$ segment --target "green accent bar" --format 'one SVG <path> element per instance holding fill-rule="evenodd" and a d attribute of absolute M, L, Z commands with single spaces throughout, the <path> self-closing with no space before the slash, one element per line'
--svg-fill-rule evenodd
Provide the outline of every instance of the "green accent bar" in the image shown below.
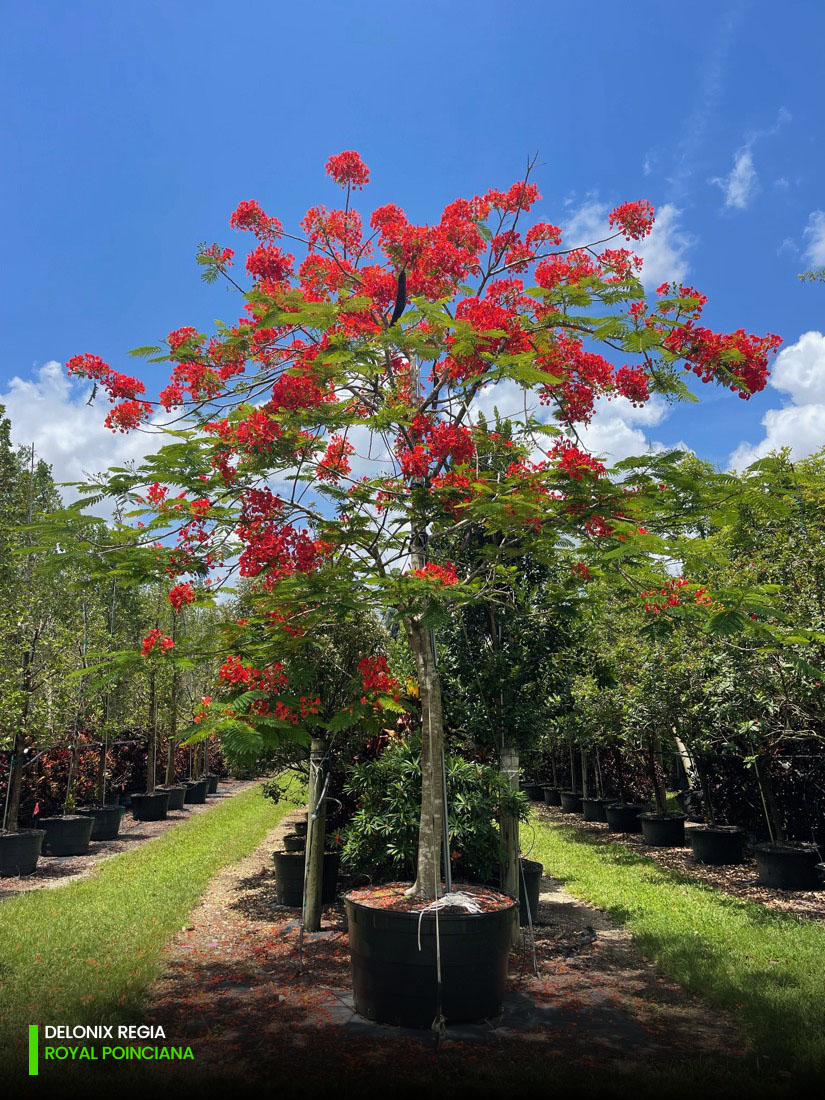
<path fill-rule="evenodd" d="M 39 1076 L 39 1029 L 38 1025 L 29 1025 L 29 1075 Z"/>

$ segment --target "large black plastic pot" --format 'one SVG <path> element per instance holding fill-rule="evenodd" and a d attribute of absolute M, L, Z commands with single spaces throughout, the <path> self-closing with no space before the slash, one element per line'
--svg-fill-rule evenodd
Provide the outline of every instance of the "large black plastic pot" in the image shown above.
<path fill-rule="evenodd" d="M 687 837 L 697 862 L 715 865 L 741 864 L 744 860 L 745 833 L 739 826 L 717 826 L 699 825 L 687 831 Z"/>
<path fill-rule="evenodd" d="M 650 807 L 648 803 L 616 803 L 607 803 L 605 808 L 607 822 L 610 831 L 632 833 L 642 833 L 642 824 L 638 817 L 641 813 L 649 811 Z"/>
<path fill-rule="evenodd" d="M 45 836 L 45 831 L 41 829 L 32 829 L 0 834 L 0 876 L 30 875 L 35 871 Z"/>
<path fill-rule="evenodd" d="M 306 837 L 308 830 L 308 821 L 306 817 L 300 819 L 292 824 L 295 834 Z"/>
<path fill-rule="evenodd" d="M 184 799 L 185 804 L 203 804 L 206 800 L 208 785 L 208 780 L 204 778 L 199 780 L 187 781 L 186 788 Z"/>
<path fill-rule="evenodd" d="M 582 798 L 577 792 L 569 791 L 561 791 L 561 806 L 562 812 L 569 813 L 582 813 Z"/>
<path fill-rule="evenodd" d="M 124 812 L 124 808 L 118 805 L 108 805 L 104 806 L 92 806 L 79 808 L 76 814 L 92 817 L 93 825 L 91 833 L 91 840 L 95 841 L 112 840 L 118 836 Z"/>
<path fill-rule="evenodd" d="M 207 783 L 207 794 L 213 794 L 217 793 L 219 778 L 218 774 L 210 773 L 205 776 Z"/>
<path fill-rule="evenodd" d="M 561 806 L 561 789 L 554 787 L 544 787 L 543 790 L 545 804 L 551 806 Z"/>
<path fill-rule="evenodd" d="M 70 856 L 87 854 L 94 822 L 90 817 L 79 815 L 69 815 L 60 817 L 38 818 L 38 826 L 45 830 L 43 848 L 46 853 L 53 856 Z"/>
<path fill-rule="evenodd" d="M 360 1015 L 381 1023 L 418 1028 L 430 1028 L 438 1012 L 435 914 L 377 909 L 348 894 L 345 898 L 347 916 L 355 1008 Z M 438 916 L 442 982 L 441 1010 L 448 1022 L 496 1018 L 501 1012 L 506 983 L 515 901 L 505 908 L 490 913 L 440 912 Z"/>
<path fill-rule="evenodd" d="M 306 847 L 306 837 L 295 834 L 286 834 L 283 839 L 283 844 L 285 852 L 304 852 Z"/>
<path fill-rule="evenodd" d="M 187 788 L 186 784 L 163 785 L 155 789 L 169 794 L 168 811 L 179 811 L 183 810 Z"/>
<path fill-rule="evenodd" d="M 276 895 L 278 903 L 290 907 L 302 907 L 305 860 L 305 852 L 277 852 L 273 852 L 276 882 Z M 332 904 L 336 899 L 339 862 L 339 853 L 325 853 L 323 864 L 322 891 L 322 904 Z"/>
<path fill-rule="evenodd" d="M 164 790 L 157 790 L 152 793 L 132 794 L 131 811 L 135 819 L 143 822 L 165 820 L 169 807 L 169 792 Z"/>
<path fill-rule="evenodd" d="M 821 875 L 819 865 L 821 858 L 817 849 L 811 846 L 795 847 L 776 845 L 765 843 L 756 845 L 753 850 L 756 858 L 759 881 L 766 886 L 787 890 L 816 890 L 822 887 Z"/>
<path fill-rule="evenodd" d="M 544 787 L 538 784 L 524 782 L 520 784 L 520 791 L 531 801 L 536 801 L 540 802 L 544 800 Z"/>
<path fill-rule="evenodd" d="M 519 923 L 523 926 L 528 926 L 528 906 L 529 908 L 529 921 L 535 923 L 538 912 L 541 879 L 543 872 L 543 866 L 540 862 L 522 858 L 520 862 L 519 883 Z"/>
<path fill-rule="evenodd" d="M 650 812 L 639 814 L 644 840 L 648 845 L 660 847 L 684 847 L 686 843 L 685 836 L 685 827 L 686 815 L 679 813 L 669 813 Z"/>
<path fill-rule="evenodd" d="M 606 806 L 610 800 L 603 798 L 586 798 L 582 797 L 581 801 L 584 820 L 590 822 L 606 822 Z"/>

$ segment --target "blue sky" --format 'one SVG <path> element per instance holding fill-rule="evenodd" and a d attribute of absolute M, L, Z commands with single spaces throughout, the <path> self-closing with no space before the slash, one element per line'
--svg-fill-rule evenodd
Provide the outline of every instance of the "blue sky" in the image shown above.
<path fill-rule="evenodd" d="M 714 328 L 778 332 L 787 344 L 773 385 L 749 402 L 703 387 L 701 405 L 636 413 L 616 406 L 600 414 L 589 442 L 617 456 L 656 443 L 686 442 L 704 457 L 726 466 L 735 450 L 740 463 L 775 443 L 789 443 L 800 453 L 825 444 L 825 307 L 825 285 L 800 285 L 796 272 L 825 264 L 825 94 L 821 49 L 825 34 L 825 4 L 817 0 L 776 3 L 720 0 L 683 5 L 595 0 L 583 7 L 549 0 L 426 2 L 403 6 L 377 2 L 142 0 L 132 4 L 52 1 L 7 6 L 1 50 L 3 243 L 0 339 L 0 392 L 19 442 L 34 440 L 62 478 L 139 452 L 140 441 L 109 436 L 56 366 L 73 354 L 92 350 L 120 369 L 130 369 L 125 350 L 155 341 L 175 327 L 237 317 L 237 303 L 199 280 L 193 252 L 202 239 L 236 245 L 226 221 L 239 200 L 254 197 L 286 223 L 296 223 L 310 204 L 336 201 L 322 168 L 330 153 L 356 148 L 372 170 L 364 207 L 394 200 L 415 220 L 431 221 L 452 198 L 509 184 L 519 176 L 529 154 L 539 151 L 540 218 L 584 231 L 603 217 L 602 204 L 648 197 L 662 213 L 647 267 L 686 278 L 711 298 L 705 317 Z"/>

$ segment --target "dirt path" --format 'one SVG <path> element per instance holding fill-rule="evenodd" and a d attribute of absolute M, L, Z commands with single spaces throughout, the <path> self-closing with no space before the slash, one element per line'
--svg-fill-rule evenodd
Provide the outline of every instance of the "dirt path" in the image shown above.
<path fill-rule="evenodd" d="M 524 945 L 512 955 L 509 989 L 502 1018 L 490 1023 L 450 1027 L 439 1049 L 436 1034 L 378 1026 L 356 1016 L 352 1008 L 346 928 L 342 904 L 326 909 L 322 933 L 304 938 L 304 971 L 300 968 L 297 912 L 276 906 L 271 852 L 295 815 L 290 815 L 250 857 L 220 873 L 180 934 L 169 946 L 166 971 L 155 987 L 145 1019 L 165 1025 L 167 1041 L 192 1045 L 199 1073 L 246 1082 L 262 1078 L 321 1084 L 339 1074 L 380 1073 L 386 1084 L 428 1082 L 434 1073 L 441 1083 L 469 1084 L 483 1071 L 485 1082 L 508 1079 L 514 1065 L 563 1069 L 571 1063 L 629 1074 L 639 1068 L 705 1058 L 736 1066 L 748 1047 L 738 1027 L 661 977 L 634 947 L 628 933 L 612 924 L 602 912 L 578 902 L 551 879 L 544 878 L 535 934 L 540 977 L 531 974 L 532 952 Z"/>
<path fill-rule="evenodd" d="M 91 841 L 89 853 L 79 856 L 41 856 L 33 875 L 0 878 L 0 901 L 34 890 L 62 887 L 86 876 L 102 862 L 122 852 L 133 850 L 142 843 L 160 835 L 183 821 L 208 811 L 214 806 L 254 785 L 257 781 L 226 780 L 221 782 L 217 794 L 208 796 L 204 804 L 187 804 L 185 810 L 170 812 L 165 820 L 154 822 L 141 822 L 134 819 L 128 809 L 124 815 L 119 836 L 111 841 Z"/>
<path fill-rule="evenodd" d="M 560 809 L 533 802 L 532 808 L 539 819 L 558 825 L 570 826 L 602 843 L 619 842 L 633 851 L 652 859 L 666 868 L 709 884 L 734 897 L 755 902 L 775 911 L 821 921 L 825 919 L 825 889 L 810 891 L 786 891 L 763 886 L 758 881 L 756 863 L 751 855 L 741 865 L 715 866 L 700 864 L 694 861 L 691 847 L 673 848 L 653 847 L 645 843 L 641 835 L 609 832 L 606 824 L 585 822 L 579 815 L 563 813 Z M 685 830 L 696 826 L 688 822 Z"/>

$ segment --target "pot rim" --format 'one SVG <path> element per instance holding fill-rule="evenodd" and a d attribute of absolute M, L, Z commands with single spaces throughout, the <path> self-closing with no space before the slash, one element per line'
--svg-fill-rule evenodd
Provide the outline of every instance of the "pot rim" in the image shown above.
<path fill-rule="evenodd" d="M 34 828 L 30 829 L 20 829 L 11 831 L 7 830 L 0 830 L 0 840 L 6 838 L 22 836 L 32 836 L 40 834 L 45 836 L 46 830 Z"/>
<path fill-rule="evenodd" d="M 793 845 L 787 843 L 779 845 L 769 842 L 760 842 L 752 847 L 755 852 L 766 852 L 774 854 L 814 854 L 819 855 L 819 850 L 816 846 L 808 844 Z"/>
<path fill-rule="evenodd" d="M 709 834 L 712 833 L 719 833 L 723 835 L 732 835 L 739 834 L 745 837 L 746 831 L 742 826 L 734 825 L 710 825 L 706 823 L 696 823 L 689 831 L 689 835 L 695 833 Z"/>
<path fill-rule="evenodd" d="M 637 816 L 642 820 L 667 822 L 680 820 L 687 821 L 687 815 L 680 812 L 676 812 L 644 811 Z"/>
<path fill-rule="evenodd" d="M 421 920 L 435 917 L 436 911 L 388 909 L 351 896 L 360 888 L 343 893 L 342 898 L 346 904 L 373 913 L 379 913 L 391 917 L 417 923 Z M 485 892 L 507 900 L 507 904 L 491 911 L 473 913 L 465 910 L 445 912 L 443 909 L 438 911 L 439 921 L 449 921 L 498 917 L 516 908 L 518 904 L 516 899 L 500 890 L 484 887 Z M 411 903 L 422 903 L 422 898 L 411 899 Z M 463 885 L 456 882 L 455 886 Z"/>
<path fill-rule="evenodd" d="M 46 822 L 61 821 L 85 821 L 87 817 L 78 813 L 72 813 L 74 814 L 62 815 L 51 815 L 47 817 L 40 817 L 38 821 L 42 824 Z"/>

